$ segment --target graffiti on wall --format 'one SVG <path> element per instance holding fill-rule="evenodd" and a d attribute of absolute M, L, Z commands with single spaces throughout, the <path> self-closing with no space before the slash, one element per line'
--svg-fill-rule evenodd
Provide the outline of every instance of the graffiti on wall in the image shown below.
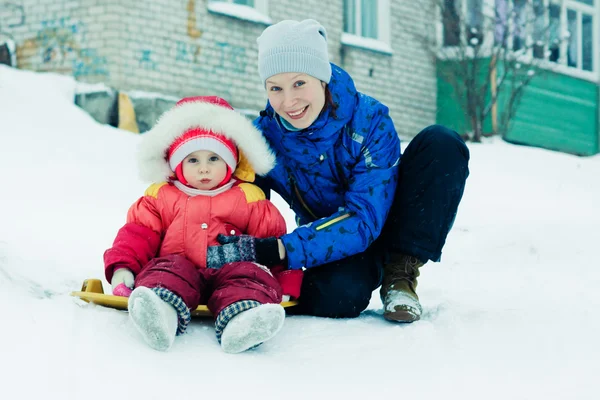
<path fill-rule="evenodd" d="M 14 39 L 11 33 L 12 29 L 19 27 L 24 25 L 26 20 L 25 12 L 23 6 L 15 3 L 3 2 L 5 3 L 0 3 L 0 43 L 7 39 Z"/>
<path fill-rule="evenodd" d="M 209 73 L 226 70 L 244 74 L 247 63 L 246 59 L 246 48 L 233 45 L 227 42 L 215 42 L 217 51 L 216 64 L 207 60 L 201 60 L 202 47 L 196 41 L 202 36 L 203 31 L 199 29 L 196 16 L 196 0 L 188 0 L 187 7 L 187 33 L 191 42 L 181 41 L 175 41 L 175 60 L 193 65 L 189 66 L 195 71 L 199 71 Z"/>
<path fill-rule="evenodd" d="M 85 39 L 85 29 L 78 23 L 73 23 L 66 18 L 61 18 L 54 20 L 45 20 L 41 22 L 41 27 L 37 33 L 36 40 L 39 46 L 43 63 L 50 67 L 63 68 L 73 57 L 73 53 L 79 49 L 79 43 Z"/>
<path fill-rule="evenodd" d="M 219 49 L 219 62 L 215 69 L 231 70 L 237 73 L 244 73 L 247 64 L 246 49 L 243 47 L 232 45 L 226 42 L 217 42 L 216 44 Z"/>
<path fill-rule="evenodd" d="M 147 70 L 156 70 L 157 68 L 157 64 L 154 60 L 153 58 L 153 54 L 152 50 L 148 49 L 142 49 L 140 50 L 139 63 L 140 67 Z"/>
<path fill-rule="evenodd" d="M 216 42 L 215 44 L 217 49 L 216 66 L 214 62 L 207 63 L 205 59 L 203 63 L 200 58 L 201 48 L 199 45 L 189 43 L 182 41 L 176 41 L 176 51 L 175 60 L 186 63 L 191 64 L 191 68 L 195 71 L 208 73 L 212 73 L 220 71 L 232 71 L 236 73 L 244 73 L 247 65 L 246 49 L 243 47 L 232 45 L 226 42 Z"/>
<path fill-rule="evenodd" d="M 72 72 L 73 76 L 77 77 L 82 76 L 103 76 L 108 77 L 110 74 L 108 68 L 108 62 L 106 57 L 99 55 L 96 49 L 90 48 L 84 48 L 79 50 L 79 54 L 72 62 L 73 69 Z"/>
<path fill-rule="evenodd" d="M 176 55 L 175 57 L 176 61 L 180 61 L 188 63 L 198 63 L 201 50 L 200 46 L 181 41 L 176 41 Z"/>
<path fill-rule="evenodd" d="M 87 26 L 80 21 L 74 20 L 68 17 L 54 19 L 42 20 L 35 36 L 27 39 L 17 46 L 17 54 L 18 64 L 26 68 L 72 74 L 76 77 L 87 76 L 109 76 L 108 61 L 94 48 L 87 46 Z M 41 60 L 39 64 L 33 64 L 38 61 L 37 56 Z"/>

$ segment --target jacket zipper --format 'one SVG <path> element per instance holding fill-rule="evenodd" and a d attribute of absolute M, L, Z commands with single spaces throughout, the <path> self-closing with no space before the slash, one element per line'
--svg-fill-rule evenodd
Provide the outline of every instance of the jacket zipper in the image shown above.
<path fill-rule="evenodd" d="M 301 205 L 311 216 L 315 220 L 320 219 L 308 206 L 302 197 L 297 186 L 293 177 L 290 170 L 286 168 L 291 186 L 293 191 Z M 318 231 L 324 229 L 350 217 L 354 214 L 352 213 L 346 213 L 326 222 L 319 226 L 315 228 Z M 345 190 L 349 189 L 348 188 L 348 184 L 343 173 L 343 169 L 340 164 L 336 162 L 335 165 L 339 175 L 342 180 L 342 184 Z M 277 117 L 276 118 L 273 114 L 272 118 L 274 118 L 279 128 L 283 132 L 283 128 L 280 123 Z M 292 197 L 290 206 L 293 210 L 293 197 Z M 299 219 L 296 215 L 296 222 L 298 225 Z"/>
<path fill-rule="evenodd" d="M 315 220 L 319 219 L 308 206 L 302 198 L 293 178 L 291 178 L 291 183 L 294 193 L 303 207 Z"/>

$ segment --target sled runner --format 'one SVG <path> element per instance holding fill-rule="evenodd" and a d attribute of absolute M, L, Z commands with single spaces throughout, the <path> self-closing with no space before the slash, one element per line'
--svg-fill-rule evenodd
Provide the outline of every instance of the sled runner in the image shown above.
<path fill-rule="evenodd" d="M 102 283 L 100 279 L 86 279 L 83 283 L 81 290 L 72 292 L 71 295 L 88 302 L 107 307 L 122 310 L 127 310 L 128 301 L 127 297 L 104 294 Z M 212 315 L 206 305 L 199 305 L 195 310 L 191 312 L 192 316 L 199 317 L 207 317 Z M 294 300 L 292 301 L 282 302 L 281 305 L 286 308 L 298 304 L 298 302 Z"/>

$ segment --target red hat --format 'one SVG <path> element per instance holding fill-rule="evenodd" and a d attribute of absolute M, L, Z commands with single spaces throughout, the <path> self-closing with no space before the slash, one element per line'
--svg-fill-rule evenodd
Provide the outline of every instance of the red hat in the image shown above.
<path fill-rule="evenodd" d="M 243 152 L 246 160 L 256 174 L 265 175 L 275 166 L 275 157 L 262 133 L 242 114 L 234 110 L 224 99 L 214 96 L 199 96 L 181 99 L 171 110 L 164 113 L 150 131 L 143 133 L 138 153 L 138 162 L 140 169 L 140 175 L 144 181 L 159 182 L 168 180 L 175 174 L 182 183 L 186 183 L 181 172 L 181 163 L 186 156 L 197 150 L 209 150 L 221 156 L 228 166 L 228 181 L 235 170 L 241 156 L 238 152 Z"/>

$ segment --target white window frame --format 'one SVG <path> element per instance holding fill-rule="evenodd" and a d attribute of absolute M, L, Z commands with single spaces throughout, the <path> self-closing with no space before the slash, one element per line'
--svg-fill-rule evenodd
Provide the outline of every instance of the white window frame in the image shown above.
<path fill-rule="evenodd" d="M 558 62 L 554 62 L 547 60 L 541 62 L 540 66 L 553 71 L 594 82 L 600 82 L 600 0 L 595 0 L 593 6 L 585 4 L 575 0 L 543 0 L 547 11 L 550 2 L 560 3 L 561 7 L 559 31 L 562 37 L 567 32 L 567 10 L 569 9 L 577 12 L 577 30 L 578 56 L 577 67 L 571 67 L 567 65 L 568 40 L 561 40 Z M 591 15 L 593 19 L 592 35 L 593 71 L 587 71 L 580 68 L 582 64 L 582 13 Z M 437 24 L 438 55 L 444 59 L 451 59 L 454 52 L 452 46 L 442 46 L 444 30 L 442 16 L 438 9 Z M 495 0 L 482 0 L 485 18 L 493 17 L 495 8 Z M 467 14 L 467 0 L 455 0 L 458 5 L 463 16 Z M 484 39 L 484 43 L 493 43 L 493 31 L 486 28 L 486 35 L 492 35 Z M 532 59 L 534 50 L 529 49 L 528 53 L 523 55 L 524 59 Z M 507 48 L 512 49 L 512 33 L 508 36 Z M 549 15 L 546 11 L 545 16 L 547 27 Z M 462 31 L 460 40 L 465 40 L 465 35 Z M 482 49 L 483 54 L 492 49 Z M 512 31 L 512 25 L 510 21 L 508 29 Z"/>
<path fill-rule="evenodd" d="M 391 29 L 390 16 L 391 12 L 390 5 L 390 0 L 370 0 L 377 1 L 377 39 L 363 37 L 362 35 L 345 32 L 342 31 L 341 40 L 342 45 L 362 48 L 390 55 L 394 53 L 391 46 Z M 354 2 L 354 4 L 357 32 L 361 32 L 361 0 L 348 0 Z"/>
<path fill-rule="evenodd" d="M 233 3 L 233 0 L 209 0 L 207 7 L 209 12 L 216 14 L 224 15 L 242 20 L 268 25 L 273 24 L 272 20 L 269 16 L 269 0 L 254 0 L 254 7 L 250 6 Z"/>
<path fill-rule="evenodd" d="M 593 74 L 598 79 L 600 76 L 600 69 L 598 64 L 599 60 L 600 46 L 599 22 L 600 14 L 600 0 L 595 0 L 593 6 L 588 5 L 574 0 L 565 0 L 562 5 L 561 12 L 561 25 L 566 33 L 568 24 L 567 15 L 567 10 L 572 10 L 576 12 L 576 28 L 577 42 L 578 46 L 576 67 L 568 67 L 567 62 L 568 40 L 562 41 L 561 46 L 559 64 L 570 70 L 576 70 L 582 73 Z M 592 53 L 593 57 L 592 61 L 593 67 L 592 71 L 585 71 L 581 69 L 583 60 L 582 14 L 586 14 L 591 15 L 593 19 L 592 36 Z"/>

